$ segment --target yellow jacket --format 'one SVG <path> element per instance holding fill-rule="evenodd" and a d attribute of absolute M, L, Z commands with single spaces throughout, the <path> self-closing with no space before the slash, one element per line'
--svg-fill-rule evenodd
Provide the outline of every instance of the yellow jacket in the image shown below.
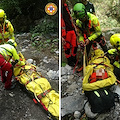
<path fill-rule="evenodd" d="M 9 20 L 5 20 L 4 24 L 2 24 L 4 25 L 0 24 L 0 44 L 1 44 L 8 41 L 8 39 L 12 39 L 15 40 L 14 33 L 14 29 L 10 21 Z"/>
<path fill-rule="evenodd" d="M 120 54 L 118 53 L 116 49 L 112 49 L 108 50 L 109 55 L 114 55 L 114 57 L 118 56 L 117 57 L 119 58 L 115 58 L 114 59 L 113 65 L 120 69 L 120 61 L 119 57 L 120 59 Z"/>
<path fill-rule="evenodd" d="M 88 12 L 87 13 L 88 19 L 88 23 L 86 28 L 85 23 L 82 23 L 78 18 L 76 21 L 76 25 L 80 30 L 80 34 L 79 41 L 83 41 L 84 39 L 84 34 L 85 34 L 87 38 L 91 41 L 94 40 L 102 34 L 99 22 L 96 16 Z"/>
<path fill-rule="evenodd" d="M 2 44 L 4 45 L 0 45 L 0 54 L 3 56 L 5 60 L 9 62 L 11 58 L 15 61 L 16 60 L 18 60 L 18 65 L 22 65 L 21 66 L 26 64 L 24 62 L 19 60 L 19 57 L 16 50 L 12 45 L 8 44 Z"/>

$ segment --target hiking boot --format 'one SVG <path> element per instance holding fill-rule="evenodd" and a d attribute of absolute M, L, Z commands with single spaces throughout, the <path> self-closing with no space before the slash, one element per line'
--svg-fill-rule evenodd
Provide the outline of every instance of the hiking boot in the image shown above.
<path fill-rule="evenodd" d="M 71 56 L 71 60 L 74 61 L 72 62 L 76 64 L 77 60 L 76 56 Z"/>
<path fill-rule="evenodd" d="M 72 67 L 74 67 L 76 65 L 72 62 L 68 62 L 68 65 Z"/>
<path fill-rule="evenodd" d="M 75 64 L 72 59 L 72 57 L 69 57 L 68 59 L 67 57 L 68 65 L 74 67 L 75 65 Z"/>

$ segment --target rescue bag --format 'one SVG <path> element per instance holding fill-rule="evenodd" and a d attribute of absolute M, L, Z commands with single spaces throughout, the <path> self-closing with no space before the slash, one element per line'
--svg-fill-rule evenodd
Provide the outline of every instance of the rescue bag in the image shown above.
<path fill-rule="evenodd" d="M 103 113 L 109 110 L 111 110 L 109 109 L 115 106 L 115 103 L 116 93 L 114 93 L 108 89 L 104 88 L 102 88 L 97 90 L 91 91 L 85 91 L 85 95 L 86 95 L 91 106 L 91 111 L 94 113 Z"/>

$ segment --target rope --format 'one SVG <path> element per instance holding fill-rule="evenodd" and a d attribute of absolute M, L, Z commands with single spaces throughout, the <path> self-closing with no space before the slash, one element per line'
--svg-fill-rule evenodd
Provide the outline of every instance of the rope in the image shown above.
<path fill-rule="evenodd" d="M 73 75 L 75 73 L 75 69 L 78 63 L 81 51 L 82 51 L 81 46 L 80 48 L 79 54 L 75 65 L 75 66 L 73 70 Z M 78 45 L 80 45 L 79 42 Z"/>
<path fill-rule="evenodd" d="M 106 41 L 104 36 L 102 36 L 100 42 L 98 42 L 100 44 L 101 43 L 102 46 L 105 46 L 106 45 Z M 103 45 L 103 41 L 105 42 Z M 104 40 L 102 41 L 102 40 Z"/>
<path fill-rule="evenodd" d="M 85 78 L 85 69 L 86 65 L 85 61 L 86 53 L 86 46 L 84 47 L 83 60 L 83 75 Z"/>

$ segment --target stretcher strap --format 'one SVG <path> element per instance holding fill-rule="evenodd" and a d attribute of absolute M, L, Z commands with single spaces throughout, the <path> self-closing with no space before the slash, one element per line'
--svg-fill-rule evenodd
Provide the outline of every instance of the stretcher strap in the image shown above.
<path fill-rule="evenodd" d="M 41 98 L 44 97 L 52 90 L 54 89 L 51 88 L 47 90 L 37 96 L 39 99 L 43 99 Z"/>
<path fill-rule="evenodd" d="M 26 82 L 25 86 L 33 80 L 31 78 Z"/>
<path fill-rule="evenodd" d="M 93 63 L 89 65 L 97 65 L 95 67 L 99 65 L 104 65 L 106 67 L 110 67 L 107 65 L 103 63 L 105 62 L 100 62 L 102 63 Z"/>

